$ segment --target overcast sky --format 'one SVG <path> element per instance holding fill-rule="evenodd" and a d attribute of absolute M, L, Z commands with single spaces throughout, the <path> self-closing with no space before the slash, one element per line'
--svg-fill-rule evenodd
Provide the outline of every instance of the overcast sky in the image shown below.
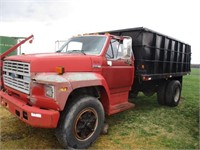
<path fill-rule="evenodd" d="M 26 44 L 22 46 L 22 52 L 28 53 L 43 52 L 51 52 L 55 51 L 55 40 L 65 40 L 74 35 L 81 33 L 85 33 L 119 29 L 139 27 L 143 26 L 178 39 L 191 45 L 192 47 L 192 63 L 200 63 L 200 20 L 199 22 L 200 14 L 200 0 L 0 0 L 0 36 L 13 36 L 26 37 L 34 33 L 34 40 L 33 44 Z"/>

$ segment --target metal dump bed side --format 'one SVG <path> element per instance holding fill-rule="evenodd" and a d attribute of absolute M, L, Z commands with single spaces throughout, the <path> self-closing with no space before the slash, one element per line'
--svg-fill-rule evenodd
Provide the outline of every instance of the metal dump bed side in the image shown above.
<path fill-rule="evenodd" d="M 136 77 L 142 78 L 145 77 L 150 77 L 152 81 L 153 79 L 166 78 L 176 76 L 181 76 L 189 73 L 190 72 L 191 50 L 191 46 L 183 42 L 165 35 L 154 31 L 143 27 L 138 27 L 140 28 L 134 28 L 118 30 L 102 32 L 100 34 L 106 33 L 107 32 L 114 35 L 123 36 L 128 36 L 132 37 L 132 47 L 135 59 L 135 66 L 136 70 L 135 73 Z"/>

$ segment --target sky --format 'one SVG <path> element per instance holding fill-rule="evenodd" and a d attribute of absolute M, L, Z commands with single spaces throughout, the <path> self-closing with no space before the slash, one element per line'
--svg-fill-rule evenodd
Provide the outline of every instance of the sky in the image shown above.
<path fill-rule="evenodd" d="M 0 36 L 6 36 L 27 37 L 33 34 L 34 36 L 34 40 L 32 44 L 26 44 L 22 45 L 22 52 L 27 54 L 30 53 L 34 53 L 55 52 L 55 41 L 60 40 L 66 40 L 72 36 L 79 34 L 104 31 L 140 27 L 145 27 L 172 37 L 191 45 L 192 51 L 192 63 L 200 64 L 200 20 L 199 22 L 200 14 L 200 0 L 0 0 Z"/>

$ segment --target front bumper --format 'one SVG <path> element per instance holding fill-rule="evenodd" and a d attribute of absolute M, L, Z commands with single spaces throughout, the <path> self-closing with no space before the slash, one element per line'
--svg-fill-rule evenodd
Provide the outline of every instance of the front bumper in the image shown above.
<path fill-rule="evenodd" d="M 51 128 L 56 128 L 57 126 L 60 115 L 59 111 L 51 110 L 47 110 L 41 109 L 37 107 L 27 105 L 26 103 L 15 97 L 13 97 L 2 91 L 0 91 L 0 104 L 5 108 L 9 110 L 12 114 L 16 115 L 19 119 L 28 124 L 34 127 Z"/>

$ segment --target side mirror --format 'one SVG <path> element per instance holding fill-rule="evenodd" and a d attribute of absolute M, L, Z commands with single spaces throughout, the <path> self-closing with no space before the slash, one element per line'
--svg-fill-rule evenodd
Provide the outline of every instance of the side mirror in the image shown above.
<path fill-rule="evenodd" d="M 131 37 L 125 37 L 123 41 L 123 57 L 125 58 L 129 58 L 131 56 L 132 52 L 132 41 Z"/>

